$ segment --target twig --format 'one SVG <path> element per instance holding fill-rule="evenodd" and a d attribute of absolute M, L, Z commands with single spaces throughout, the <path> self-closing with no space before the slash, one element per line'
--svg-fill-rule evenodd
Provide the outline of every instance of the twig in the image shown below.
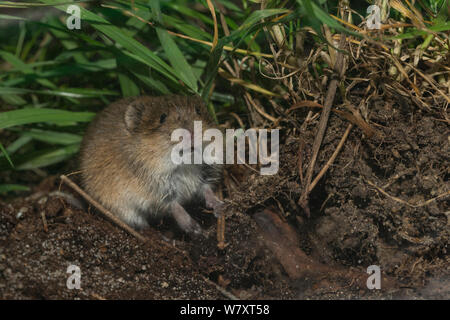
<path fill-rule="evenodd" d="M 143 236 L 130 227 L 115 216 L 109 211 L 93 199 L 64 174 L 60 176 L 61 181 L 62 181 L 68 185 L 78 193 L 85 199 L 93 205 L 107 217 L 119 226 L 142 242 L 146 242 L 149 240 Z M 204 281 L 213 286 L 221 293 L 226 297 L 232 300 L 239 300 L 238 298 L 215 283 L 204 276 L 200 274 Z M 163 241 L 162 243 L 167 246 L 170 247 L 183 254 L 185 258 L 192 262 L 192 261 L 187 253 L 172 245 Z M 102 297 L 98 296 L 91 295 L 99 299 L 102 299 Z"/>
<path fill-rule="evenodd" d="M 105 208 L 100 204 L 92 198 L 65 175 L 60 175 L 60 179 L 68 185 L 78 193 L 86 200 L 96 207 L 98 210 L 117 225 L 135 237 L 139 240 L 143 242 L 147 242 L 149 240 L 143 236 L 122 221 Z"/>
<path fill-rule="evenodd" d="M 41 214 L 43 225 L 44 230 L 47 234 L 48 232 L 48 225 L 45 214 L 45 211 L 41 211 Z"/>
<path fill-rule="evenodd" d="M 254 102 L 251 96 L 248 92 L 245 92 L 245 94 L 247 98 L 250 103 L 255 109 L 258 113 L 267 119 L 273 122 L 275 122 L 277 119 L 272 116 L 268 114 Z"/>
<path fill-rule="evenodd" d="M 232 112 L 230 112 L 229 115 L 233 116 L 237 121 L 239 124 L 240 128 L 244 129 L 245 127 L 245 126 L 242 120 L 236 113 Z"/>
<path fill-rule="evenodd" d="M 318 182 L 326 172 L 333 163 L 344 144 L 347 138 L 349 133 L 353 126 L 352 124 L 349 124 L 337 147 L 332 155 L 326 164 L 321 170 L 319 173 L 310 185 L 309 188 L 308 192 L 311 192 L 314 188 Z"/>
<path fill-rule="evenodd" d="M 412 65 L 408 63 L 405 64 L 409 66 L 413 69 L 424 79 L 441 95 L 442 95 L 444 99 L 446 99 L 449 104 L 450 102 L 450 97 L 447 95 L 436 86 L 433 79 L 428 76 Z"/>
<path fill-rule="evenodd" d="M 254 52 L 242 49 L 230 47 L 231 46 L 223 46 L 223 49 L 227 51 L 231 51 L 247 55 L 252 55 L 258 57 L 262 57 L 273 58 L 273 55 L 258 52 Z M 122 11 L 126 15 L 133 17 L 151 26 L 154 26 L 154 24 L 131 12 L 127 10 L 114 6 L 103 4 L 101 4 L 102 7 L 114 9 Z M 166 30 L 169 34 L 185 39 L 206 45 L 212 47 L 215 45 L 211 42 L 202 40 L 194 38 L 168 30 Z"/>
<path fill-rule="evenodd" d="M 389 180 L 385 185 L 380 188 L 385 189 L 387 188 L 400 178 L 407 174 L 411 173 L 415 170 L 417 169 L 413 168 L 410 168 L 408 169 L 403 171 L 397 174 L 391 178 L 389 178 Z"/>
<path fill-rule="evenodd" d="M 148 239 L 139 233 L 119 219 L 115 216 L 109 211 L 100 204 L 94 200 L 85 192 L 79 187 L 69 178 L 65 174 L 60 176 L 61 181 L 68 185 L 99 210 L 108 218 L 109 218 L 120 227 L 135 237 L 139 240 L 143 242 L 148 242 Z M 161 241 L 160 243 L 165 246 L 170 248 L 184 255 L 188 259 L 190 259 L 186 252 L 176 247 L 165 241 Z"/>
<path fill-rule="evenodd" d="M 108 300 L 102 296 L 99 295 L 95 293 L 91 293 L 91 296 L 94 298 L 98 300 Z"/>
<path fill-rule="evenodd" d="M 298 201 L 298 202 L 305 210 L 309 217 L 309 209 L 307 205 L 307 200 L 312 188 L 310 189 L 311 182 L 314 169 L 317 158 L 324 135 L 327 125 L 328 120 L 338 84 L 339 79 L 335 77 L 330 82 L 326 98 L 320 120 L 317 134 L 316 135 L 313 146 L 313 151 L 310 163 L 307 170 L 306 179 L 306 184 L 302 194 Z M 338 52 L 338 56 L 336 62 L 334 70 L 338 73 L 338 77 L 342 76 L 344 69 L 344 57 L 342 52 Z M 345 44 L 346 38 L 343 34 L 340 40 L 339 48 L 343 49 Z"/>
<path fill-rule="evenodd" d="M 217 290 L 223 294 L 223 295 L 231 300 L 239 300 L 236 296 L 231 293 L 227 291 L 223 288 L 214 282 L 207 278 L 203 276 L 204 281 L 214 286 Z"/>
<path fill-rule="evenodd" d="M 213 41 L 211 49 L 212 52 L 216 46 L 218 42 L 218 26 L 217 19 L 214 6 L 211 0 L 206 0 L 207 4 L 212 16 L 214 23 L 214 30 Z"/>
<path fill-rule="evenodd" d="M 379 187 L 369 180 L 365 180 L 366 182 L 367 183 L 376 189 L 381 193 L 387 197 L 391 198 L 393 200 L 413 208 L 418 208 L 424 206 L 425 206 L 436 200 L 440 198 L 445 197 L 450 195 L 450 190 L 442 194 L 423 202 L 416 204 L 415 205 L 408 202 L 397 197 L 393 196 L 389 194 L 381 188 Z"/>
<path fill-rule="evenodd" d="M 303 150 L 305 146 L 305 143 L 303 139 L 302 138 L 299 142 L 299 146 L 298 157 L 297 165 L 299 173 L 299 176 L 301 184 L 303 184 L 303 178 L 304 180 L 303 173 Z"/>
<path fill-rule="evenodd" d="M 218 218 L 217 225 L 217 240 L 218 242 L 217 247 L 221 250 L 225 249 L 226 245 L 227 246 L 225 242 L 225 217 L 226 216 L 222 215 Z"/>
<path fill-rule="evenodd" d="M 354 114 L 340 110 L 332 108 L 331 111 L 333 112 L 357 126 L 363 131 L 368 138 L 375 136 L 380 137 L 383 135 L 375 129 L 370 126 L 352 106 L 347 104 L 347 108 L 351 110 Z M 314 101 L 304 100 L 296 103 L 289 108 L 286 112 L 288 114 L 293 111 L 299 109 L 306 107 L 319 108 L 324 108 L 322 105 Z"/>

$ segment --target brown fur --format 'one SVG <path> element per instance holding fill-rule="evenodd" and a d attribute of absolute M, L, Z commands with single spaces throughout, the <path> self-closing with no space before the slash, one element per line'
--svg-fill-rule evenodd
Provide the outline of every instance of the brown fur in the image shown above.
<path fill-rule="evenodd" d="M 135 227 L 145 227 L 150 215 L 165 214 L 170 213 L 174 203 L 183 205 L 194 200 L 204 200 L 204 189 L 213 187 L 220 179 L 221 171 L 220 165 L 174 165 L 170 158 L 171 149 L 178 142 L 171 142 L 171 134 L 174 129 L 183 128 L 193 132 L 193 122 L 197 120 L 202 121 L 203 131 L 214 126 L 201 99 L 196 97 L 175 96 L 145 97 L 123 99 L 112 104 L 99 113 L 89 126 L 82 143 L 81 152 L 82 183 L 88 193 L 128 224 Z"/>

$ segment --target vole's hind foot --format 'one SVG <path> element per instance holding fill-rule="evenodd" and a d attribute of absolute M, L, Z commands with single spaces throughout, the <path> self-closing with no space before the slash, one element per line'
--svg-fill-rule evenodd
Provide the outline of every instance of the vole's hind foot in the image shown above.
<path fill-rule="evenodd" d="M 180 228 L 187 233 L 189 233 L 197 235 L 202 235 L 203 231 L 199 224 L 193 219 L 179 203 L 175 202 L 176 203 L 173 203 L 171 207 L 171 211 L 172 215 L 175 219 Z"/>
<path fill-rule="evenodd" d="M 209 186 L 204 189 L 204 195 L 206 207 L 210 209 L 213 209 L 213 213 L 216 218 L 220 217 L 222 213 L 222 209 L 224 205 L 224 202 L 219 199 L 214 193 L 210 187 Z"/>

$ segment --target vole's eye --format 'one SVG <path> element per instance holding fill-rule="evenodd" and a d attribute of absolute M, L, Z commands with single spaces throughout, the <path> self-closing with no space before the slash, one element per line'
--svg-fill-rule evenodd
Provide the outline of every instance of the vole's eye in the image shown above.
<path fill-rule="evenodd" d="M 167 115 L 168 114 L 164 113 L 160 116 L 160 122 L 161 124 L 164 123 L 167 117 Z"/>

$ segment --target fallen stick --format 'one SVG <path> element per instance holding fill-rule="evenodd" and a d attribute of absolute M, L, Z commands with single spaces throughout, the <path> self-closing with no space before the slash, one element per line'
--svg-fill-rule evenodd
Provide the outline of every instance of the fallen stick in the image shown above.
<path fill-rule="evenodd" d="M 120 227 L 135 237 L 142 242 L 146 242 L 149 240 L 143 236 L 122 221 L 105 208 L 91 197 L 77 185 L 69 178 L 64 175 L 60 176 L 61 181 L 65 183 L 69 186 L 79 194 L 87 201 L 97 208 L 104 215 L 111 220 Z M 200 273 L 200 275 L 204 281 L 213 286 L 223 295 L 231 300 L 238 300 L 238 298 L 223 288 Z M 172 248 L 181 253 L 189 260 L 192 261 L 187 253 L 173 246 L 169 243 L 161 242 L 165 245 Z"/>
<path fill-rule="evenodd" d="M 205 282 L 213 286 L 223 295 L 231 300 L 240 300 L 236 296 L 226 290 L 222 287 L 217 284 L 213 281 L 209 279 L 202 275 L 203 278 Z"/>
<path fill-rule="evenodd" d="M 43 224 L 43 227 L 45 232 L 48 233 L 48 225 L 45 214 L 45 211 L 41 211 L 41 216 Z"/>
<path fill-rule="evenodd" d="M 304 209 L 309 217 L 310 216 L 308 204 L 308 198 L 311 191 L 310 187 L 315 165 L 327 125 L 329 116 L 336 92 L 339 81 L 339 77 L 341 77 L 344 71 L 344 57 L 342 52 L 338 52 L 336 62 L 334 69 L 337 74 L 330 82 L 323 110 L 321 115 L 317 133 L 314 141 L 312 157 L 306 174 L 306 183 L 303 191 L 298 201 L 298 202 Z M 342 35 L 339 44 L 339 49 L 343 49 L 346 39 L 345 35 Z"/>
<path fill-rule="evenodd" d="M 391 199 L 398 202 L 413 208 L 417 208 L 425 206 L 429 204 L 434 201 L 447 196 L 450 196 L 450 190 L 446 192 L 428 200 L 421 202 L 417 204 L 412 204 L 407 201 L 391 195 L 371 181 L 363 178 L 364 181 L 368 184 L 373 187 L 379 192 Z"/>
<path fill-rule="evenodd" d="M 373 128 L 357 113 L 356 115 L 340 110 L 334 109 L 330 110 L 353 124 L 358 126 L 364 133 L 368 138 L 375 136 L 380 137 L 383 135 L 379 131 Z M 294 104 L 287 111 L 288 114 L 293 111 L 299 109 L 307 107 L 320 108 L 324 107 L 317 102 L 313 101 L 304 100 Z"/>
<path fill-rule="evenodd" d="M 149 240 L 143 236 L 136 231 L 114 215 L 91 197 L 84 191 L 79 187 L 70 179 L 64 175 L 60 175 L 60 179 L 74 190 L 79 194 L 87 201 L 97 208 L 102 214 L 111 220 L 117 225 L 135 237 L 139 240 L 143 242 L 147 242 Z"/>
<path fill-rule="evenodd" d="M 316 185 L 329 168 L 333 163 L 344 144 L 353 125 L 349 124 L 337 147 L 332 155 L 326 164 L 321 170 L 310 185 L 309 188 L 308 192 L 311 192 Z"/>

